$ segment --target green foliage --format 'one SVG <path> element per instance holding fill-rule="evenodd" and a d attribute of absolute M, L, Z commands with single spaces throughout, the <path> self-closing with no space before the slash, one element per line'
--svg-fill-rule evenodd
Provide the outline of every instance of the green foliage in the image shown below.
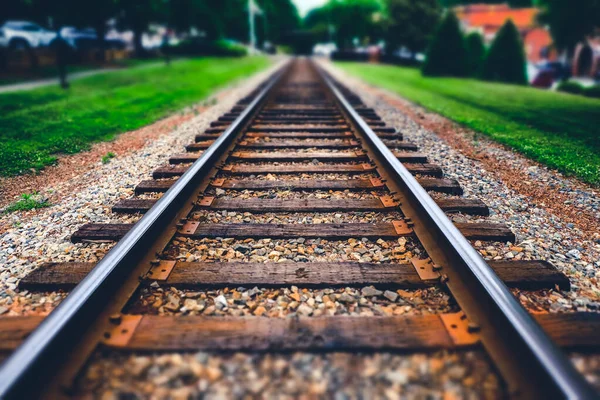
<path fill-rule="evenodd" d="M 289 34 L 301 26 L 301 20 L 296 7 L 292 0 L 257 0 L 257 3 L 264 13 L 257 17 L 256 25 L 257 29 L 257 38 L 259 43 L 263 43 L 266 40 L 276 44 L 290 44 Z"/>
<path fill-rule="evenodd" d="M 600 127 L 597 122 L 600 100 L 524 87 L 487 82 L 471 79 L 437 78 L 433 79 L 422 77 L 418 70 L 393 66 L 350 63 L 339 63 L 347 72 L 355 74 L 370 83 L 396 92 L 410 100 L 487 136 L 531 158 L 568 175 L 573 175 L 588 183 L 600 185 Z"/>
<path fill-rule="evenodd" d="M 405 46 L 414 53 L 423 51 L 426 47 L 433 35 L 435 27 L 438 25 L 441 15 L 441 9 L 437 0 L 386 0 L 387 15 L 386 28 L 386 40 L 390 50 L 395 50 L 401 46 Z"/>
<path fill-rule="evenodd" d="M 330 27 L 334 27 L 332 33 L 338 48 L 343 49 L 352 48 L 354 39 L 358 39 L 360 44 L 365 44 L 372 43 L 383 35 L 381 23 L 380 23 L 382 8 L 381 3 L 377 0 L 330 0 L 323 7 L 311 10 L 304 19 L 304 27 L 311 31 L 320 33 L 324 40 L 328 38 Z"/>
<path fill-rule="evenodd" d="M 171 26 L 182 32 L 188 32 L 192 26 L 205 33 L 207 39 L 212 40 L 227 38 L 242 41 L 248 41 L 248 0 L 169 0 L 169 7 Z M 263 10 L 263 15 L 255 15 L 255 22 L 256 32 L 259 44 L 267 40 L 273 43 L 285 43 L 287 34 L 300 26 L 300 18 L 294 3 L 290 0 L 256 0 L 256 4 Z"/>
<path fill-rule="evenodd" d="M 192 27 L 204 33 L 204 37 L 210 40 L 227 38 L 242 41 L 248 41 L 248 0 L 93 0 L 89 1 L 71 0 L 14 0 L 9 7 L 0 7 L 1 20 L 12 18 L 29 19 L 46 25 L 51 18 L 55 28 L 65 25 L 84 27 L 90 26 L 97 30 L 99 37 L 103 37 L 107 19 L 116 18 L 119 28 L 132 30 L 134 34 L 134 45 L 138 54 L 143 55 L 141 44 L 141 36 L 143 32 L 148 31 L 150 22 L 165 24 L 179 32 L 189 32 Z M 255 17 L 256 29 L 260 42 L 267 40 L 276 43 L 284 42 L 286 34 L 300 26 L 300 18 L 292 0 L 255 0 L 264 13 Z"/>
<path fill-rule="evenodd" d="M 521 37 L 516 27 L 512 21 L 508 20 L 502 27 L 496 36 L 485 59 L 482 77 L 487 80 L 516 84 L 527 84 L 526 67 L 526 61 Z"/>
<path fill-rule="evenodd" d="M 181 42 L 178 45 L 170 47 L 170 52 L 172 55 L 187 56 L 210 56 L 233 57 L 239 57 L 247 55 L 247 51 L 245 47 L 226 40 L 221 40 L 209 41 L 199 38 L 191 38 Z"/>
<path fill-rule="evenodd" d="M 461 5 L 476 4 L 483 4 L 481 3 L 490 4 L 497 4 L 508 3 L 512 7 L 531 7 L 535 0 L 474 0 L 439 0 L 440 4 L 444 7 L 453 7 Z"/>
<path fill-rule="evenodd" d="M 35 192 L 31 194 L 22 194 L 20 199 L 4 208 L 3 212 L 7 214 L 18 211 L 24 211 L 48 207 L 51 205 L 46 198 L 41 197 L 38 192 Z"/>
<path fill-rule="evenodd" d="M 600 98 L 600 85 L 596 85 L 588 87 L 585 87 L 578 83 L 573 81 L 566 81 L 560 83 L 557 87 L 556 91 L 562 92 L 579 95 L 581 95 L 592 98 Z"/>
<path fill-rule="evenodd" d="M 452 12 L 448 12 L 442 21 L 435 34 L 428 49 L 426 59 L 422 71 L 425 76 L 454 76 L 461 77 L 468 75 L 467 62 L 467 51 L 462 33 L 461 34 L 459 23 L 456 17 Z"/>
<path fill-rule="evenodd" d="M 557 86 L 556 90 L 562 92 L 574 94 L 583 94 L 584 90 L 583 86 L 576 82 L 567 81 L 563 81 Z"/>
<path fill-rule="evenodd" d="M 584 90 L 584 95 L 587 97 L 596 98 L 600 98 L 600 85 L 596 85 L 589 87 Z"/>
<path fill-rule="evenodd" d="M 102 164 L 108 164 L 112 158 L 115 158 L 116 156 L 114 153 L 110 152 L 109 152 L 102 156 L 101 160 Z"/>
<path fill-rule="evenodd" d="M 90 143 L 109 140 L 119 133 L 136 129 L 206 97 L 217 88 L 235 79 L 247 76 L 267 66 L 269 62 L 266 58 L 247 57 L 238 59 L 218 58 L 203 58 L 176 62 L 167 67 L 161 64 L 153 67 L 117 71 L 73 81 L 68 92 L 54 86 L 28 91 L 0 94 L 0 176 L 10 176 L 25 172 L 32 168 L 39 169 L 56 161 L 56 155 L 62 153 L 75 153 L 89 148 Z"/>
<path fill-rule="evenodd" d="M 468 60 L 467 60 L 469 76 L 476 77 L 480 77 L 482 73 L 484 61 L 486 55 L 486 51 L 483 40 L 482 36 L 477 32 L 473 32 L 467 36 L 466 41 Z"/>
<path fill-rule="evenodd" d="M 572 54 L 577 43 L 583 41 L 586 36 L 594 32 L 600 22 L 600 1 L 596 0 L 537 0 L 544 10 L 539 17 L 541 23 L 549 25 L 551 34 L 554 42 L 558 49 L 567 51 Z"/>

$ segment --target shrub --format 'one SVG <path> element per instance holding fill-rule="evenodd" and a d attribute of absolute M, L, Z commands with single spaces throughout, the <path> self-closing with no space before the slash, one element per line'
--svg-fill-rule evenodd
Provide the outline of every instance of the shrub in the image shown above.
<path fill-rule="evenodd" d="M 3 213 L 5 214 L 18 211 L 27 211 L 29 210 L 50 207 L 50 204 L 47 198 L 42 197 L 38 192 L 35 192 L 31 194 L 22 194 L 20 199 L 4 208 Z"/>
<path fill-rule="evenodd" d="M 584 93 L 583 94 L 588 97 L 596 98 L 600 98 L 600 85 L 594 85 L 596 86 L 589 87 L 584 89 Z"/>
<path fill-rule="evenodd" d="M 102 156 L 101 160 L 102 164 L 106 164 L 109 163 L 112 158 L 116 157 L 115 153 L 109 152 Z"/>
<path fill-rule="evenodd" d="M 517 29 L 512 21 L 508 20 L 502 27 L 495 37 L 484 63 L 483 74 L 483 78 L 487 80 L 516 84 L 527 84 L 526 67 L 526 63 L 522 40 Z"/>
<path fill-rule="evenodd" d="M 177 45 L 169 48 L 170 54 L 182 56 L 211 56 L 234 57 L 238 57 L 245 56 L 247 53 L 245 47 L 223 40 L 211 41 L 200 38 L 192 38 L 183 41 Z"/>
<path fill-rule="evenodd" d="M 437 30 L 428 49 L 426 60 L 423 66 L 422 73 L 428 76 L 456 76 L 460 77 L 467 76 L 468 72 L 467 65 L 467 51 L 464 39 L 459 27 L 459 23 L 455 15 L 450 11 L 444 18 Z"/>
<path fill-rule="evenodd" d="M 583 86 L 582 86 L 578 83 L 569 81 L 566 81 L 562 82 L 558 85 L 556 90 L 562 92 L 574 94 L 582 94 L 584 90 Z"/>
<path fill-rule="evenodd" d="M 476 77 L 480 77 L 482 73 L 485 56 L 485 48 L 482 36 L 478 32 L 473 32 L 467 36 L 466 41 L 467 53 L 468 57 L 467 60 L 468 72 L 470 76 Z"/>

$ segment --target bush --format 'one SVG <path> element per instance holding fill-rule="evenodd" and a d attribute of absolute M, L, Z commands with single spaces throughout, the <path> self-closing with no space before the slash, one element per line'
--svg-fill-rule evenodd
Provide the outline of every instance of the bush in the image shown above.
<path fill-rule="evenodd" d="M 495 37 L 484 63 L 483 74 L 483 78 L 487 80 L 523 85 L 527 84 L 526 67 L 526 63 L 522 40 L 517 29 L 512 21 L 508 20 L 502 27 Z"/>
<path fill-rule="evenodd" d="M 574 94 L 582 94 L 584 90 L 583 86 L 582 86 L 578 83 L 574 82 L 566 81 L 565 82 L 561 82 L 557 87 L 556 91 Z"/>
<path fill-rule="evenodd" d="M 339 50 L 331 53 L 331 59 L 335 61 L 345 61 L 362 62 L 366 62 L 369 60 L 369 56 L 367 52 L 345 51 L 344 50 L 340 51 Z"/>
<path fill-rule="evenodd" d="M 192 38 L 183 41 L 177 45 L 169 48 L 170 55 L 187 56 L 211 56 L 234 57 L 238 57 L 245 56 L 247 53 L 245 47 L 223 40 L 211 41 L 199 38 Z"/>
<path fill-rule="evenodd" d="M 584 93 L 583 94 L 588 97 L 595 98 L 600 98 L 600 85 L 594 85 L 596 86 L 589 87 L 584 89 Z"/>
<path fill-rule="evenodd" d="M 423 66 L 422 73 L 428 76 L 455 76 L 462 77 L 467 76 L 468 72 L 467 61 L 467 51 L 464 39 L 459 27 L 459 23 L 456 17 L 453 13 L 449 12 L 442 21 L 436 32 L 428 49 L 426 60 Z"/>
<path fill-rule="evenodd" d="M 467 36 L 466 40 L 467 54 L 468 55 L 467 62 L 468 72 L 470 76 L 475 77 L 480 77 L 482 73 L 485 56 L 485 48 L 482 36 L 478 32 L 473 32 Z"/>

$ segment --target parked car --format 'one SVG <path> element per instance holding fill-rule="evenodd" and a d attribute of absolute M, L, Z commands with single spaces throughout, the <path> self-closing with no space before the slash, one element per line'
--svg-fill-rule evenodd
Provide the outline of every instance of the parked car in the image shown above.
<path fill-rule="evenodd" d="M 71 26 L 67 26 L 60 29 L 61 35 L 73 50 L 83 50 L 100 47 L 96 30 L 92 28 L 78 29 Z M 126 46 L 125 42 L 119 39 L 115 39 L 106 35 L 104 43 L 105 48 L 114 49 L 121 49 Z"/>
<path fill-rule="evenodd" d="M 543 88 L 551 88 L 555 81 L 554 71 L 549 68 L 539 68 L 536 72 L 531 81 L 531 85 L 534 87 Z"/>
<path fill-rule="evenodd" d="M 551 70 L 555 80 L 568 80 L 571 76 L 571 69 L 569 66 L 562 63 L 558 61 L 549 61 L 543 62 L 538 64 L 537 67 L 544 70 Z"/>
<path fill-rule="evenodd" d="M 44 28 L 37 24 L 26 21 L 6 21 L 0 28 L 0 46 L 7 47 L 13 49 L 21 49 L 34 48 L 43 46 L 47 46 L 57 37 L 56 33 Z"/>
<path fill-rule="evenodd" d="M 85 29 L 78 29 L 74 27 L 70 26 L 65 27 L 61 28 L 60 33 L 62 38 L 74 49 L 78 49 L 94 47 L 97 41 L 97 35 L 94 29 L 89 28 Z"/>

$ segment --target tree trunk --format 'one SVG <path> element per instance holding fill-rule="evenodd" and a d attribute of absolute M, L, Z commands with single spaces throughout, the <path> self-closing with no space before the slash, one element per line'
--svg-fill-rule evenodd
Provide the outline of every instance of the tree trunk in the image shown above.
<path fill-rule="evenodd" d="M 139 27 L 137 27 L 133 29 L 134 35 L 133 39 L 134 45 L 134 52 L 136 56 L 137 57 L 141 58 L 145 56 L 145 51 L 142 44 L 142 37 L 143 31 L 144 30 Z"/>
<path fill-rule="evenodd" d="M 99 57 L 99 61 L 103 64 L 106 60 L 106 42 L 105 38 L 106 32 L 106 25 L 104 20 L 97 21 L 97 22 L 94 26 L 96 33 L 98 42 L 98 46 L 100 50 Z"/>
<path fill-rule="evenodd" d="M 57 37 L 54 42 L 56 57 L 57 66 L 61 88 L 65 89 L 69 89 L 69 84 L 67 78 L 67 69 L 69 46 L 65 40 L 60 34 L 60 28 L 57 32 Z"/>

